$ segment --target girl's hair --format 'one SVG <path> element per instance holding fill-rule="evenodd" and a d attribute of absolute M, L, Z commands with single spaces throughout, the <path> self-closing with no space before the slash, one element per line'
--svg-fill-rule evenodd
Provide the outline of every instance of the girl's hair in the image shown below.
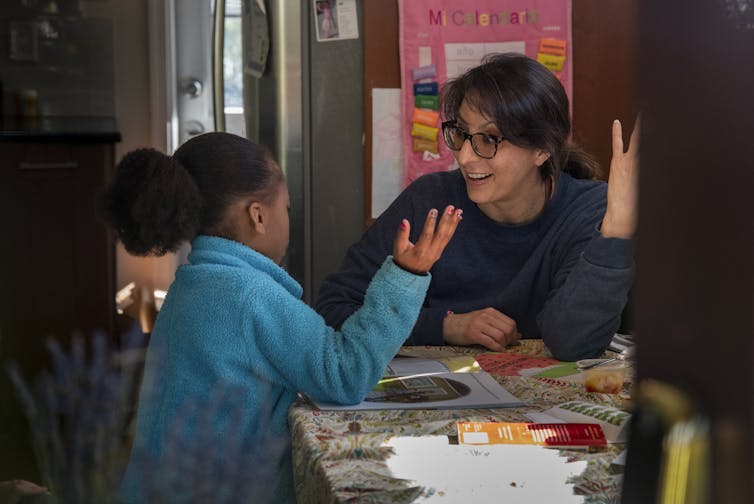
<path fill-rule="evenodd" d="M 562 85 L 552 72 L 538 62 L 521 54 L 507 53 L 486 56 L 480 65 L 470 69 L 462 75 L 447 82 L 443 88 L 443 112 L 446 120 L 456 120 L 463 101 L 493 121 L 505 139 L 519 147 L 540 149 L 550 154 L 549 159 L 539 168 L 543 179 L 552 174 L 555 178 L 561 170 L 567 172 L 578 178 L 595 178 L 600 170 L 597 162 L 569 140 L 571 128 L 568 97 Z"/>
<path fill-rule="evenodd" d="M 202 234 L 234 238 L 233 226 L 225 220 L 227 207 L 242 197 L 252 196 L 268 203 L 275 196 L 284 176 L 268 149 L 239 136 L 226 133 L 208 133 L 193 138 L 184 143 L 171 157 L 152 148 L 137 149 L 126 154 L 118 164 L 114 178 L 102 195 L 100 203 L 103 218 L 131 255 L 160 255 L 177 250 L 181 243 Z"/>

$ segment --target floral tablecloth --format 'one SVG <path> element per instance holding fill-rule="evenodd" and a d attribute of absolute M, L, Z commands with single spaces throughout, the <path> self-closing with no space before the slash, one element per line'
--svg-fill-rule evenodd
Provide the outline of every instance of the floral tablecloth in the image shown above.
<path fill-rule="evenodd" d="M 360 503 L 409 502 L 432 495 L 435 490 L 412 481 L 395 477 L 385 462 L 393 453 L 393 449 L 385 444 L 394 436 L 456 435 L 456 421 L 530 421 L 524 414 L 546 409 L 571 400 L 585 400 L 598 404 L 621 408 L 628 398 L 628 383 L 620 395 L 586 393 L 582 384 L 565 382 L 558 379 L 492 375 L 508 390 L 527 405 L 520 408 L 437 410 L 319 411 L 304 400 L 297 401 L 290 410 L 289 419 L 292 433 L 293 459 L 298 503 L 356 502 Z M 621 467 L 610 464 L 626 446 L 615 444 L 596 452 L 577 450 L 561 450 L 561 455 L 575 461 L 586 461 L 586 469 L 571 481 L 574 493 L 583 496 L 583 503 L 619 503 L 622 475 Z M 432 358 L 484 353 L 484 349 L 465 347 L 404 347 L 400 354 Z M 549 355 L 541 340 L 522 340 L 521 344 L 511 348 L 510 353 L 544 357 Z"/>

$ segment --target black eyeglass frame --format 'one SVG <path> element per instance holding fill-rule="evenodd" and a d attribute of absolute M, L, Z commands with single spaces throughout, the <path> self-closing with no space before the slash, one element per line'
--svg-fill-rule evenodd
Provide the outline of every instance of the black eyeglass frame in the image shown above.
<path fill-rule="evenodd" d="M 441 128 L 443 133 L 443 139 L 447 147 L 452 150 L 457 151 L 461 150 L 462 147 L 466 140 L 469 140 L 473 151 L 480 157 L 486 159 L 490 159 L 494 158 L 498 150 L 498 146 L 505 138 L 501 136 L 492 135 L 480 132 L 472 134 L 460 128 L 455 120 L 442 122 Z M 473 137 L 478 135 L 493 139 L 495 142 L 494 152 L 491 156 L 487 156 L 480 153 L 474 143 Z M 463 137 L 461 144 L 458 148 L 452 147 L 449 143 L 446 131 L 451 127 L 460 133 Z"/>

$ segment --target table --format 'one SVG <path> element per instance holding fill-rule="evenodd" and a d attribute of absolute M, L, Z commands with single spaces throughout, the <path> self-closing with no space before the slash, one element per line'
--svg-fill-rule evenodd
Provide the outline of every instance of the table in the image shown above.
<path fill-rule="evenodd" d="M 293 448 L 293 462 L 298 502 L 304 503 L 357 502 L 361 503 L 410 502 L 436 499 L 441 502 L 456 502 L 451 499 L 439 499 L 437 489 L 417 481 L 407 480 L 395 476 L 387 465 L 395 449 L 387 445 L 394 439 L 408 437 L 426 437 L 455 435 L 457 421 L 530 421 L 524 414 L 534 411 L 542 411 L 567 401 L 579 399 L 619 408 L 628 397 L 628 383 L 620 395 L 587 393 L 582 385 L 551 379 L 516 376 L 494 376 L 502 385 L 527 405 L 519 408 L 443 410 L 319 411 L 303 400 L 294 403 L 289 414 Z M 619 502 L 622 479 L 621 467 L 610 464 L 626 446 L 617 444 L 597 452 L 564 449 L 559 453 L 570 462 L 581 462 L 585 469 L 568 480 L 574 489 L 568 493 L 584 496 L 578 500 L 590 504 Z M 487 351 L 481 347 L 404 347 L 400 353 L 429 358 L 447 357 L 462 354 L 478 354 Z M 536 356 L 550 356 L 541 340 L 522 340 L 521 344 L 511 348 L 507 352 Z M 556 450 L 536 447 L 527 447 L 552 452 Z M 548 483 L 547 476 L 542 476 L 543 486 Z M 483 502 L 472 498 L 465 502 Z"/>

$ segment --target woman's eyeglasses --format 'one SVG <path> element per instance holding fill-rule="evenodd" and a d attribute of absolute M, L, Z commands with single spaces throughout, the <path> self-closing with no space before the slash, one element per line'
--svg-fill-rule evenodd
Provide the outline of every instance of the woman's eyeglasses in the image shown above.
<path fill-rule="evenodd" d="M 473 150 L 479 157 L 487 159 L 492 159 L 496 154 L 499 145 L 504 139 L 503 137 L 482 133 L 477 133 L 471 134 L 457 126 L 456 121 L 447 121 L 442 123 L 443 138 L 448 148 L 455 151 L 461 150 L 464 142 L 469 139 Z"/>

